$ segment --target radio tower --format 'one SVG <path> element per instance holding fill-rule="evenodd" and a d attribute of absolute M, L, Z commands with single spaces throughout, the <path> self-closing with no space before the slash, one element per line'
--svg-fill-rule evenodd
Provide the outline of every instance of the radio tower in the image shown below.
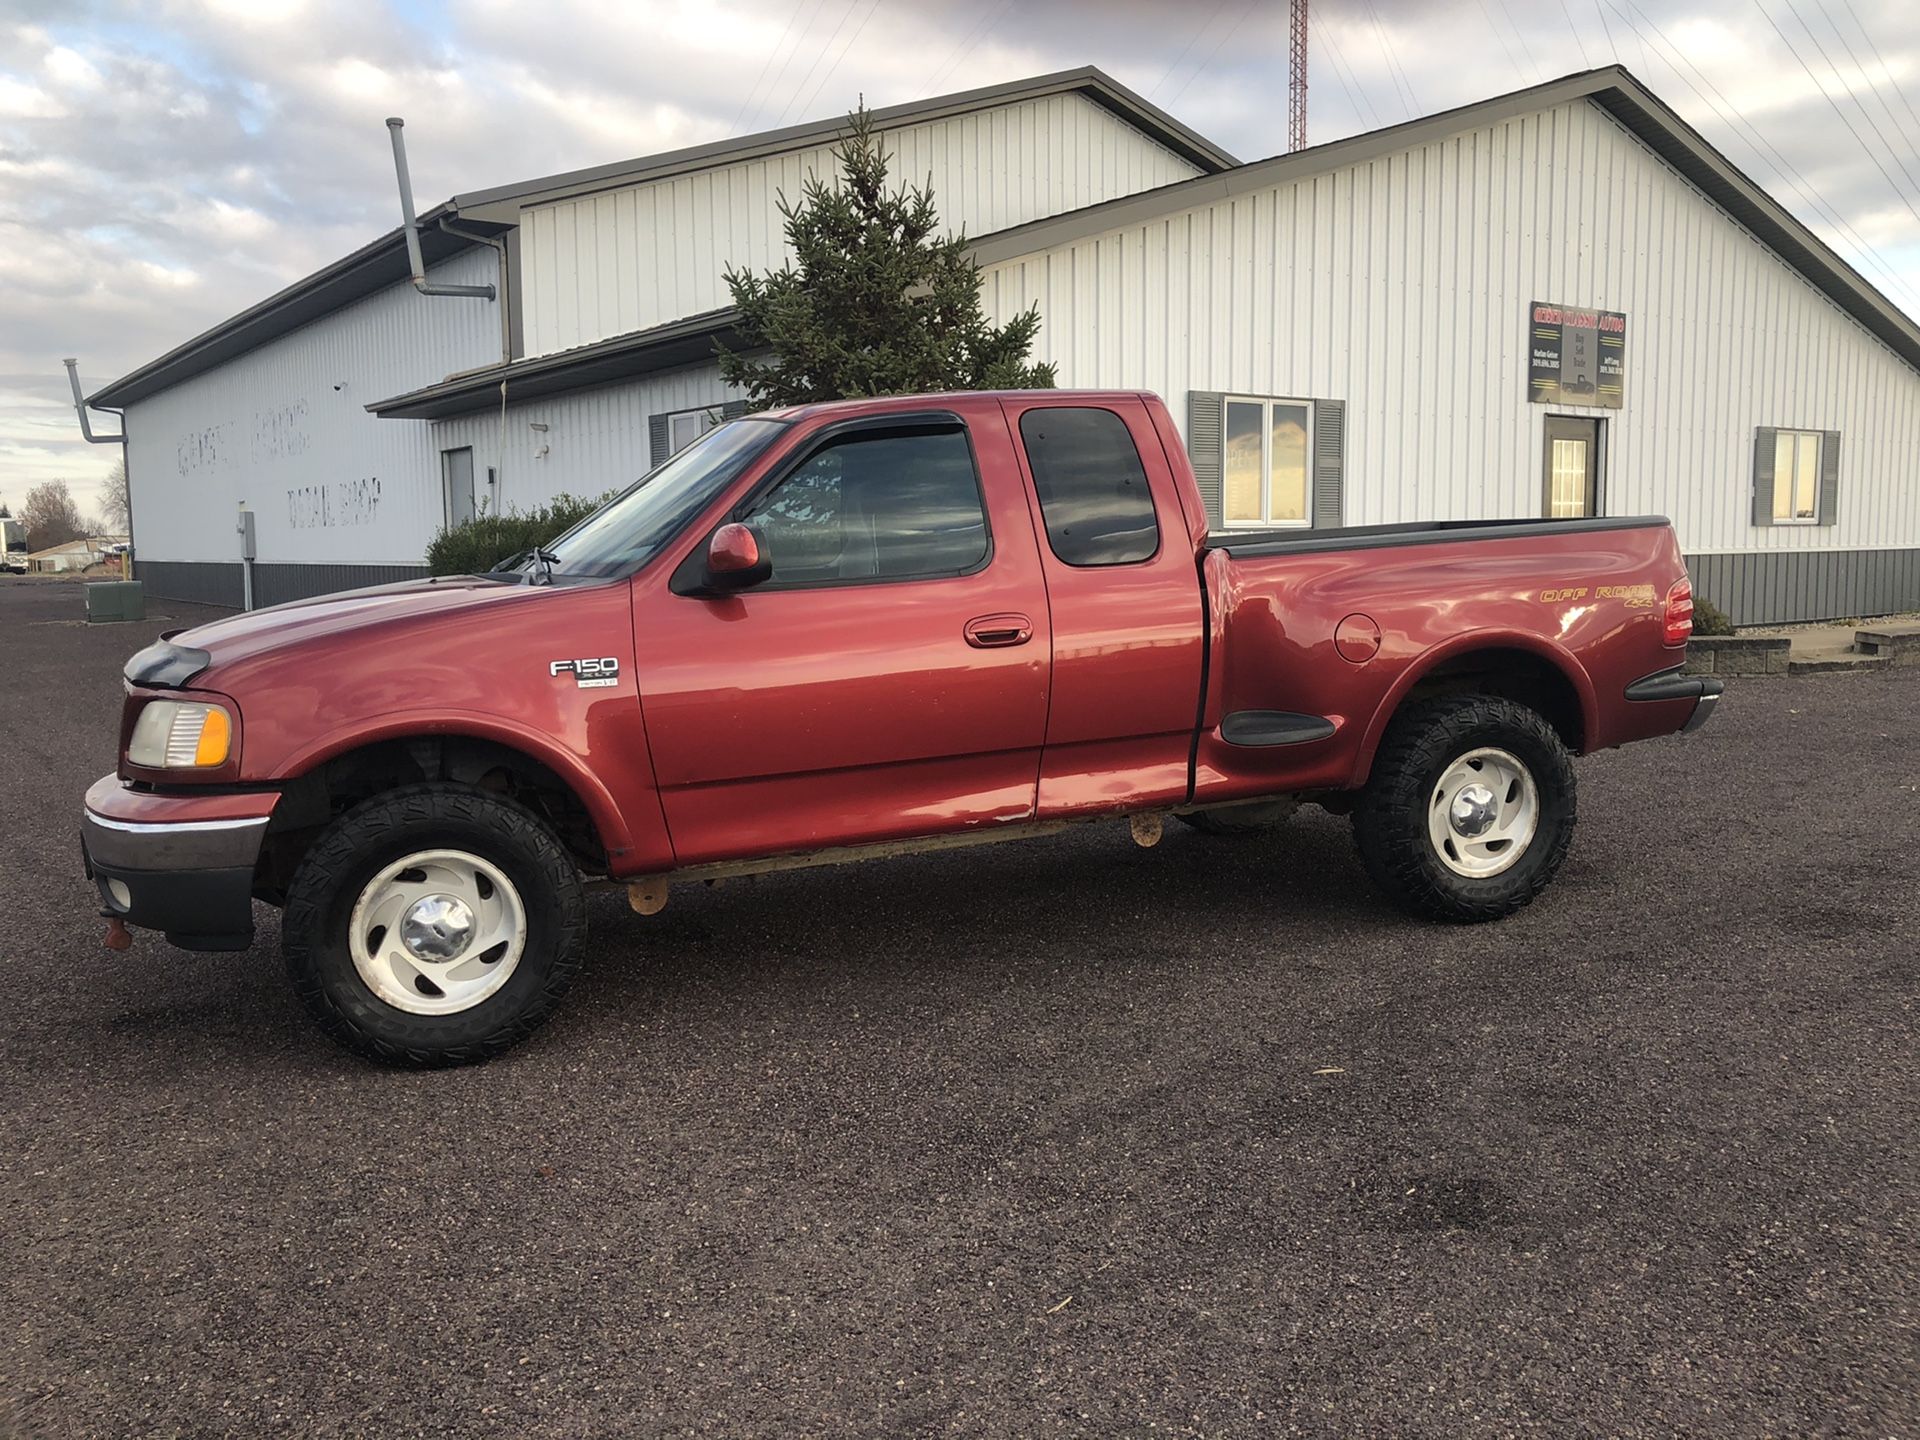
<path fill-rule="evenodd" d="M 1290 61 L 1289 152 L 1297 151 L 1307 147 L 1308 38 L 1308 0 L 1291 0 Z"/>

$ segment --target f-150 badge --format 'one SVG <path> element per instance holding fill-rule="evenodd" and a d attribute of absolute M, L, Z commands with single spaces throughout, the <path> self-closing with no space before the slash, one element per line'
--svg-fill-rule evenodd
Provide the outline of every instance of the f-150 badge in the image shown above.
<path fill-rule="evenodd" d="M 550 662 L 549 671 L 551 678 L 570 673 L 574 676 L 578 688 L 607 688 L 617 686 L 620 662 L 616 657 L 554 660 Z"/>

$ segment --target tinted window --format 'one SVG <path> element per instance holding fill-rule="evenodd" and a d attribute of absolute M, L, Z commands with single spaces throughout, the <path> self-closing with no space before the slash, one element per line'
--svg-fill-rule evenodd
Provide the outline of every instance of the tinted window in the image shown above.
<path fill-rule="evenodd" d="M 894 580 L 965 573 L 979 567 L 988 557 L 988 532 L 979 487 L 966 434 L 956 428 L 858 434 L 825 444 L 753 505 L 746 518 L 760 536 L 773 570 L 771 584 L 804 585 L 866 580 Z"/>
<path fill-rule="evenodd" d="M 1150 558 L 1158 549 L 1158 526 L 1145 472 L 1128 429 L 1119 415 L 1104 409 L 1043 407 L 1026 411 L 1019 424 L 1035 482 L 1052 551 L 1063 561 L 1076 567 L 1136 563 Z"/>

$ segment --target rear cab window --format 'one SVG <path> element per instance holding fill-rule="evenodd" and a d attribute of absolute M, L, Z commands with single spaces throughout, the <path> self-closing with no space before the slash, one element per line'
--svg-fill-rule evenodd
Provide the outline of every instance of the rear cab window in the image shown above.
<path fill-rule="evenodd" d="M 1158 520 L 1145 469 L 1125 421 L 1115 411 L 1096 407 L 1045 406 L 1029 409 L 1020 416 L 1019 428 L 1038 496 L 1050 547 L 1058 560 L 1078 568 L 1146 563 L 1158 552 L 1160 540 Z"/>

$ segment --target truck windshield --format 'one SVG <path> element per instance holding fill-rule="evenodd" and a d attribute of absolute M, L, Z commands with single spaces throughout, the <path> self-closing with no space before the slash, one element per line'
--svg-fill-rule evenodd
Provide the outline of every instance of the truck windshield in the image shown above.
<path fill-rule="evenodd" d="M 784 422 L 745 418 L 717 426 L 545 547 L 554 577 L 602 578 L 629 573 L 652 557 L 763 453 L 784 427 Z M 539 569 L 531 558 L 523 568 Z"/>

